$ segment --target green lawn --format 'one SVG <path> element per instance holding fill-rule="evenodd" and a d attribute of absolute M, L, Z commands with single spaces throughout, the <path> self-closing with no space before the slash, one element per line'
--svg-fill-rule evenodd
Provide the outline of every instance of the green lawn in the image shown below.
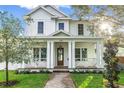
<path fill-rule="evenodd" d="M 14 86 L 12 87 L 19 88 L 40 88 L 44 87 L 45 84 L 49 78 L 49 74 L 45 73 L 37 74 L 15 74 L 15 72 L 13 71 L 9 71 L 9 80 L 17 80 L 20 82 Z M 5 71 L 0 71 L 0 82 L 5 81 Z"/>
<path fill-rule="evenodd" d="M 103 87 L 103 79 L 102 74 L 98 74 L 88 73 L 83 74 L 77 73 L 73 73 L 71 74 L 72 80 L 73 80 L 76 87 L 79 88 L 99 88 Z"/>
<path fill-rule="evenodd" d="M 124 85 L 124 71 L 122 71 L 119 75 L 120 79 L 118 83 L 122 85 Z"/>
<path fill-rule="evenodd" d="M 102 88 L 103 86 L 103 78 L 102 74 L 98 74 L 88 73 L 83 74 L 77 73 L 73 73 L 71 74 L 72 80 L 73 80 L 76 87 L 79 88 Z M 118 83 L 122 85 L 124 85 L 124 71 L 119 74 L 120 79 Z"/>

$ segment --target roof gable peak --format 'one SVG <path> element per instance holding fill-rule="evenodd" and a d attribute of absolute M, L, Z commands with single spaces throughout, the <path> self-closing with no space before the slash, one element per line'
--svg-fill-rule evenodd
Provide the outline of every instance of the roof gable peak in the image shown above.
<path fill-rule="evenodd" d="M 53 33 L 49 36 L 73 36 L 69 33 L 64 31 L 57 31 Z"/>
<path fill-rule="evenodd" d="M 32 14 L 37 11 L 37 10 L 42 9 L 53 16 L 56 16 L 54 14 L 50 12 L 45 8 L 41 5 L 39 5 L 39 6 L 35 8 L 25 16 L 28 16 Z"/>

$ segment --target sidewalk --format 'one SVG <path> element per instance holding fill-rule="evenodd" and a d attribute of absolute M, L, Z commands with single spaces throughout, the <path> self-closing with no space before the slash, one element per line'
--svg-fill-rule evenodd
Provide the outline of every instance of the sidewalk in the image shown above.
<path fill-rule="evenodd" d="M 70 76 L 70 73 L 67 73 L 57 72 L 52 74 L 52 78 L 48 81 L 45 87 L 46 88 L 74 88 L 74 85 L 72 80 Z"/>

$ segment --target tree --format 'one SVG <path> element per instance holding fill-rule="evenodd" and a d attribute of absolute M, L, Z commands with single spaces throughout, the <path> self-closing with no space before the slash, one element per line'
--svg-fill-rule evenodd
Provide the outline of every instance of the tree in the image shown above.
<path fill-rule="evenodd" d="M 90 13 L 92 12 L 91 8 L 87 5 L 72 5 L 72 8 L 74 12 L 73 11 L 72 17 L 76 17 L 74 18 L 81 20 L 87 18 Z"/>
<path fill-rule="evenodd" d="M 104 75 L 103 75 L 106 80 L 107 78 L 108 82 L 107 87 L 113 88 L 117 86 L 114 85 L 114 81 L 118 81 L 119 79 L 118 75 L 120 72 L 118 66 L 118 57 L 117 59 L 116 54 L 118 51 L 118 42 L 119 44 L 118 40 L 114 39 L 112 40 L 107 40 L 106 45 L 105 43 L 105 48 L 106 48 L 104 53 L 104 57 L 103 58 L 106 64 L 105 63 L 105 68 Z"/>
<path fill-rule="evenodd" d="M 0 62 L 5 62 L 6 64 L 6 85 L 9 85 L 9 77 L 8 68 L 9 62 L 14 63 L 21 63 L 22 61 L 27 62 L 29 62 L 30 57 L 29 50 L 30 47 L 29 46 L 30 43 L 29 42 L 26 38 L 25 40 L 22 34 L 23 34 L 23 29 L 21 25 L 21 23 L 18 19 L 11 15 L 6 12 L 0 12 Z"/>

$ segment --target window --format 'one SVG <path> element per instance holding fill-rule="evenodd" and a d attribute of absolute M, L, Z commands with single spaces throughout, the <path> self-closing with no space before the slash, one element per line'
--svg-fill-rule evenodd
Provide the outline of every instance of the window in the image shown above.
<path fill-rule="evenodd" d="M 34 61 L 46 61 L 47 55 L 47 49 L 45 48 L 35 48 L 33 49 Z"/>
<path fill-rule="evenodd" d="M 84 25 L 82 24 L 78 24 L 78 35 L 83 35 L 84 33 Z"/>
<path fill-rule="evenodd" d="M 84 61 L 88 60 L 86 59 L 87 57 L 87 49 L 86 48 L 82 48 L 82 60 Z"/>
<path fill-rule="evenodd" d="M 76 48 L 75 51 L 75 60 L 78 61 L 86 61 L 87 59 L 86 60 L 87 56 L 87 48 Z"/>
<path fill-rule="evenodd" d="M 34 58 L 37 62 L 39 59 L 39 48 L 34 48 L 33 50 Z"/>
<path fill-rule="evenodd" d="M 59 23 L 59 30 L 64 30 L 64 23 Z"/>
<path fill-rule="evenodd" d="M 44 24 L 43 22 L 38 22 L 38 33 L 39 33 L 43 34 Z"/>
<path fill-rule="evenodd" d="M 46 61 L 46 55 L 47 53 L 46 48 L 41 48 L 41 61 Z"/>
<path fill-rule="evenodd" d="M 76 48 L 75 51 L 75 57 L 76 61 L 80 61 L 80 48 Z"/>

